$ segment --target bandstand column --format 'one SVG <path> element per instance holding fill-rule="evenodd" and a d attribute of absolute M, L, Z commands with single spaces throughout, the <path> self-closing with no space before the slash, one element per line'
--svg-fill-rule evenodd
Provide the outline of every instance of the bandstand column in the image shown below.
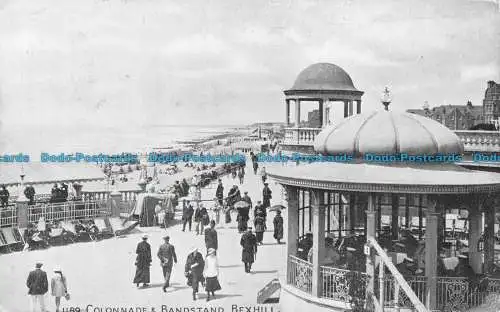
<path fill-rule="evenodd" d="M 325 257 L 325 214 L 324 195 L 323 191 L 315 190 L 312 193 L 313 224 L 313 242 L 312 261 L 313 265 L 312 288 L 312 295 L 316 297 L 321 297 L 323 284 L 322 280 L 321 267 L 323 261 Z"/>
<path fill-rule="evenodd" d="M 437 198 L 428 197 L 427 204 L 426 224 L 425 243 L 425 274 L 427 279 L 426 300 L 426 305 L 429 310 L 435 310 L 437 305 L 436 297 L 437 289 L 437 270 L 438 248 L 437 244 L 438 236 L 438 231 L 439 213 L 436 214 Z"/>
<path fill-rule="evenodd" d="M 295 256 L 297 254 L 298 234 L 299 230 L 298 213 L 299 201 L 298 190 L 293 187 L 287 186 L 288 205 L 287 214 L 287 251 L 287 257 L 291 255 Z M 290 262 L 287 258 L 287 276 L 290 276 L 291 271 Z"/>
<path fill-rule="evenodd" d="M 327 98 L 325 98 L 323 102 L 323 111 L 322 126 L 324 127 L 328 125 L 329 115 L 329 107 L 328 109 L 329 99 Z"/>
<path fill-rule="evenodd" d="M 344 118 L 348 117 L 349 115 L 348 110 L 349 110 L 348 106 L 349 108 L 349 104 L 347 100 L 344 100 Z"/>
<path fill-rule="evenodd" d="M 347 103 L 349 103 L 349 116 L 352 116 L 353 114 L 353 101 L 351 100 Z"/>
<path fill-rule="evenodd" d="M 288 127 L 290 124 L 290 101 L 288 98 L 286 101 L 286 106 L 285 104 L 286 110 L 286 126 Z"/>
<path fill-rule="evenodd" d="M 295 119 L 296 119 L 295 123 L 295 127 L 299 127 L 300 125 L 300 101 L 297 97 L 297 99 L 295 99 Z"/>
<path fill-rule="evenodd" d="M 358 100 L 356 101 L 357 105 L 357 114 L 361 114 L 361 100 Z"/>
<path fill-rule="evenodd" d="M 478 200 L 473 200 L 472 204 L 469 208 L 469 238 L 468 242 L 469 248 L 469 263 L 472 268 L 476 274 L 482 274 L 482 253 L 478 249 L 479 242 L 481 237 L 482 229 L 482 214 L 480 211 L 480 204 Z"/>
<path fill-rule="evenodd" d="M 391 197 L 391 234 L 392 240 L 398 240 L 399 236 L 399 195 L 393 194 Z"/>
<path fill-rule="evenodd" d="M 376 220 L 377 220 L 375 207 L 376 203 L 376 194 L 371 193 L 368 197 L 368 204 L 366 214 L 366 232 L 367 238 L 370 237 L 376 238 Z M 369 278 L 366 291 L 368 299 L 369 295 L 374 293 L 374 288 L 375 284 L 374 282 L 375 264 L 375 260 L 374 253 L 371 252 L 369 256 L 366 257 L 366 273 Z"/>
<path fill-rule="evenodd" d="M 496 206 L 498 203 L 497 193 L 495 196 L 488 201 L 488 205 L 485 206 L 485 217 L 486 223 L 484 239 L 484 261 L 485 265 L 484 270 L 487 274 L 494 267 L 495 259 L 495 232 L 496 210 Z"/>

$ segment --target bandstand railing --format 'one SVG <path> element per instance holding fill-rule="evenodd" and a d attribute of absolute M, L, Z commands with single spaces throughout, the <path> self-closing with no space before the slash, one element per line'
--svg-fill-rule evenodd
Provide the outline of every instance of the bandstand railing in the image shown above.
<path fill-rule="evenodd" d="M 312 264 L 297 257 L 290 255 L 288 260 L 289 262 L 289 268 L 287 280 L 288 285 L 291 285 L 298 289 L 310 294 L 312 293 L 312 280 L 313 268 Z"/>
<path fill-rule="evenodd" d="M 101 217 L 110 215 L 110 212 L 106 205 L 106 202 L 102 201 L 77 201 L 73 202 L 56 203 L 46 204 L 39 204 L 28 206 L 28 222 L 32 223 L 36 223 L 43 217 L 45 221 L 50 222 L 58 220 L 65 220 L 84 219 Z"/>
<path fill-rule="evenodd" d="M 285 135 L 284 139 L 283 144 L 300 145 L 313 145 L 316 135 L 321 132 L 322 128 L 285 128 Z"/>
<path fill-rule="evenodd" d="M 320 266 L 321 273 L 321 277 L 323 285 L 322 290 L 322 297 L 351 304 L 353 297 L 365 297 L 367 277 L 366 273 L 335 268 L 332 267 Z"/>
<path fill-rule="evenodd" d="M 9 205 L 6 207 L 0 208 L 0 227 L 16 227 L 17 225 L 17 209 L 16 205 Z"/>

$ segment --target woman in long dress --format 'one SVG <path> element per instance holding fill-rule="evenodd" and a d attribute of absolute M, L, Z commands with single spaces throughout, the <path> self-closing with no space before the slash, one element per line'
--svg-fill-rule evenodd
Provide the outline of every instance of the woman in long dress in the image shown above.
<path fill-rule="evenodd" d="M 133 282 L 135 284 L 139 287 L 140 283 L 143 283 L 143 287 L 147 287 L 150 282 L 150 266 L 152 261 L 151 254 L 151 248 L 147 240 L 147 235 L 143 235 L 143 240 L 137 246 L 136 253 L 137 255 L 135 264 L 136 266 L 136 273 Z"/>
<path fill-rule="evenodd" d="M 65 276 L 63 276 L 62 271 L 58 266 L 54 270 L 54 275 L 51 280 L 51 294 L 55 297 L 56 311 L 57 312 L 59 312 L 60 303 L 61 301 L 61 297 L 66 296 L 67 292 L 67 284 Z"/>
<path fill-rule="evenodd" d="M 203 272 L 205 264 L 202 254 L 198 252 L 198 248 L 192 247 L 190 253 L 187 258 L 185 266 L 185 275 L 188 280 L 188 285 L 192 287 L 193 293 L 192 291 L 193 300 L 196 300 L 196 295 L 199 290 L 199 283 L 204 284 Z"/>
<path fill-rule="evenodd" d="M 218 282 L 219 267 L 215 249 L 211 248 L 208 251 L 205 261 L 205 265 L 203 273 L 205 280 L 205 289 L 207 293 L 207 301 L 211 300 L 210 299 L 210 294 L 215 299 L 215 291 L 220 290 L 221 288 L 219 281 Z"/>

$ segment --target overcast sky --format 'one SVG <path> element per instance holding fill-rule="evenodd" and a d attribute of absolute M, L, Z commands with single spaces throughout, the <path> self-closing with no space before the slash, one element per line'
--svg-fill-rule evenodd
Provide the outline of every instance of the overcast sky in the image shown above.
<path fill-rule="evenodd" d="M 5 128 L 17 124 L 91 125 L 190 124 L 233 124 L 260 121 L 284 121 L 284 90 L 292 86 L 296 76 L 304 67 L 317 62 L 332 62 L 344 68 L 351 76 L 357 88 L 366 92 L 363 98 L 364 112 L 380 108 L 379 99 L 384 86 L 390 84 L 394 97 L 391 109 L 398 110 L 421 107 L 426 100 L 433 106 L 445 103 L 464 104 L 470 99 L 474 105 L 481 105 L 487 80 L 499 80 L 499 12 L 493 2 L 458 0 L 328 0 L 188 0 L 184 1 L 162 0 L 0 0 L 0 117 Z"/>

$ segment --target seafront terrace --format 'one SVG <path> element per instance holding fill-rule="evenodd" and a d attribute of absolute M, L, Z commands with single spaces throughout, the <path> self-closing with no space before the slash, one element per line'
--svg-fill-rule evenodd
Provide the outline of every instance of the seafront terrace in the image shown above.
<path fill-rule="evenodd" d="M 456 130 L 455 133 L 463 144 L 465 153 L 478 152 L 484 152 L 489 153 L 500 152 L 500 131 L 464 130 Z M 312 148 L 316 136 L 324 129 L 320 128 L 302 128 L 293 127 L 291 128 L 285 128 L 285 134 L 283 144 L 286 151 L 305 151 L 309 150 L 313 153 Z"/>

